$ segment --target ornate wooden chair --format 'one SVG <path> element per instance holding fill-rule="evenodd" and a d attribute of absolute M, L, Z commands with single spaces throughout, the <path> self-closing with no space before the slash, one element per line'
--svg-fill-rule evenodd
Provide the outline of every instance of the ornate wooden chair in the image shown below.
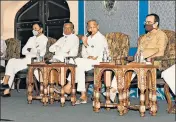
<path fill-rule="evenodd" d="M 6 51 L 5 62 L 7 65 L 8 60 L 12 58 L 20 58 L 20 51 L 21 43 L 18 39 L 10 38 L 8 39 L 6 39 L 5 42 L 7 46 Z M 5 68 L 3 67 L 1 67 L 1 73 L 0 71 L 1 80 L 4 76 L 5 72 Z M 12 89 L 13 83 L 12 86 L 10 86 Z"/>
<path fill-rule="evenodd" d="M 169 40 L 165 50 L 164 56 L 160 57 L 158 57 L 154 58 L 154 61 L 157 61 L 159 65 L 159 69 L 161 72 L 173 65 L 175 64 L 175 51 L 176 45 L 175 47 L 176 37 L 176 32 L 169 30 L 163 30 L 166 34 L 168 38 L 168 40 Z M 161 77 L 157 79 L 157 84 L 162 83 L 160 82 L 164 82 L 164 90 L 168 104 L 168 105 L 167 109 L 168 113 L 174 113 L 176 112 L 175 109 L 175 104 L 172 108 L 172 103 L 171 96 L 169 90 L 169 85 L 168 87 L 167 82 L 166 84 L 162 78 L 161 80 Z"/>

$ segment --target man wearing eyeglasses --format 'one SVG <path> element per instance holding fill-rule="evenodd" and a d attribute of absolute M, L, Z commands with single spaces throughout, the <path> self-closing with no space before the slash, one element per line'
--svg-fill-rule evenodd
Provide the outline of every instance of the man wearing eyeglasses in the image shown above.
<path fill-rule="evenodd" d="M 31 62 L 31 58 L 33 58 L 37 56 L 37 51 L 40 50 L 40 56 L 44 56 L 46 52 L 46 47 L 48 39 L 42 32 L 43 32 L 43 27 L 41 23 L 35 23 L 34 25 L 33 23 L 33 28 L 32 32 L 34 36 L 30 37 L 26 44 L 25 45 L 22 50 L 22 54 L 25 55 L 25 58 L 19 59 L 13 58 L 9 60 L 6 66 L 5 77 L 4 75 L 3 82 L 0 87 L 1 88 L 0 90 L 3 92 L 1 96 L 6 97 L 10 97 L 10 87 L 8 87 L 12 85 L 16 72 L 17 73 L 19 71 L 27 68 L 27 64 L 30 64 Z M 37 79 L 38 74 L 37 70 L 36 73 L 34 70 L 34 73 Z"/>
<path fill-rule="evenodd" d="M 146 16 L 146 21 L 144 22 L 144 26 L 147 33 L 141 38 L 140 43 L 138 41 L 138 49 L 136 54 L 134 55 L 139 55 L 140 51 L 145 61 L 151 61 L 151 58 L 153 58 L 157 56 L 163 56 L 164 54 L 165 49 L 167 45 L 168 41 L 167 35 L 162 31 L 159 28 L 160 20 L 158 15 L 156 14 L 150 14 Z M 110 100 L 114 102 L 117 91 L 117 84 L 115 76 L 112 81 L 110 92 L 110 97 L 112 99 Z M 132 80 L 135 76 L 135 73 L 133 73 L 132 78 Z"/>

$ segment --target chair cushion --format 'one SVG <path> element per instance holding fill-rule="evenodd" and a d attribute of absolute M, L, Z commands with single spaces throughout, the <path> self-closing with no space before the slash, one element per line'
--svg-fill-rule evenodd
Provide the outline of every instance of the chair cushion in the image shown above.
<path fill-rule="evenodd" d="M 93 78 L 94 74 L 94 69 L 87 71 L 85 73 L 86 76 L 92 76 Z"/>
<path fill-rule="evenodd" d="M 18 72 L 17 72 L 15 77 L 18 78 L 26 78 L 28 72 L 28 68 L 21 70 Z"/>

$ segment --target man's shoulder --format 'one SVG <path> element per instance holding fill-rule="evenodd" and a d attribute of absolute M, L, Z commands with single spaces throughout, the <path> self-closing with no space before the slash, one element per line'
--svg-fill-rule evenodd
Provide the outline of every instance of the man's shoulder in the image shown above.
<path fill-rule="evenodd" d="M 47 40 L 48 40 L 48 37 L 43 34 L 42 33 L 41 37 Z"/>
<path fill-rule="evenodd" d="M 165 32 L 159 29 L 157 33 L 159 35 L 166 35 Z"/>
<path fill-rule="evenodd" d="M 74 34 L 72 34 L 71 37 L 73 39 L 79 40 L 78 36 Z"/>
<path fill-rule="evenodd" d="M 97 34 L 98 37 L 102 39 L 106 39 L 104 35 L 98 31 Z"/>

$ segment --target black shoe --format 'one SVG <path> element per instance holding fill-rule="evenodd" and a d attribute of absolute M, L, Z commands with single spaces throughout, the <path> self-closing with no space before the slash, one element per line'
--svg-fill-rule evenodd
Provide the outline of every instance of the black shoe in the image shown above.
<path fill-rule="evenodd" d="M 4 91 L 5 89 L 9 89 L 10 88 L 8 84 L 3 84 L 3 82 L 0 86 L 0 91 Z"/>
<path fill-rule="evenodd" d="M 11 94 L 10 93 L 6 94 L 3 94 L 3 92 L 1 92 L 1 96 L 4 97 L 11 97 Z"/>

